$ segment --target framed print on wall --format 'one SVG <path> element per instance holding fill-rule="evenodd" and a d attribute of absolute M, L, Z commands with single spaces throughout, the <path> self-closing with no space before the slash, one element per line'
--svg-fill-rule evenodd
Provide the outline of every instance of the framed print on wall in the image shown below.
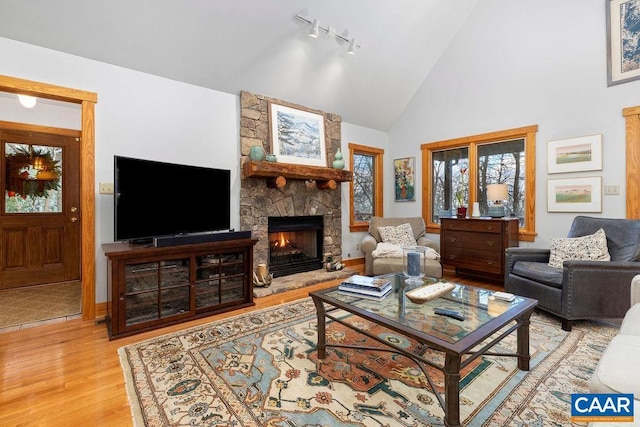
<path fill-rule="evenodd" d="M 602 134 L 592 135 L 561 140 L 549 141 L 547 147 L 548 169 L 548 173 L 552 174 L 555 173 L 572 172 L 596 170 L 602 170 Z"/>
<path fill-rule="evenodd" d="M 640 0 L 606 0 L 607 32 L 607 64 L 608 86 L 629 82 L 640 78 L 640 45 L 638 41 L 640 34 Z"/>
<path fill-rule="evenodd" d="M 272 153 L 276 155 L 278 162 L 325 167 L 327 166 L 324 114 L 300 109 L 269 102 L 269 121 Z"/>
<path fill-rule="evenodd" d="M 394 160 L 395 184 L 395 201 L 401 202 L 404 201 L 415 201 L 415 157 L 408 157 Z"/>
<path fill-rule="evenodd" d="M 553 179 L 547 180 L 547 194 L 548 212 L 602 212 L 602 177 L 586 177 L 584 178 Z"/>

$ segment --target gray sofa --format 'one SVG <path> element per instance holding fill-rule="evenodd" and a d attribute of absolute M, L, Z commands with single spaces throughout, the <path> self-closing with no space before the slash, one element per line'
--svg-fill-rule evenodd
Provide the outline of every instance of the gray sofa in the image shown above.
<path fill-rule="evenodd" d="M 618 335 L 614 337 L 605 350 L 589 382 L 589 392 L 607 394 L 634 394 L 634 417 L 638 421 L 640 406 L 640 359 L 637 355 L 640 351 L 640 274 L 631 279 L 631 307 L 625 315 Z M 640 420 L 635 423 L 620 423 L 621 426 L 640 425 Z"/>
<path fill-rule="evenodd" d="M 567 331 L 571 330 L 573 320 L 582 319 L 591 319 L 622 318 L 630 307 L 628 295 L 628 286 L 634 276 L 640 273 L 640 247 L 638 246 L 640 234 L 640 220 L 620 219 L 576 216 L 567 237 L 577 237 L 590 235 L 602 228 L 605 233 L 611 261 L 579 260 L 564 261 L 562 269 L 548 266 L 550 249 L 524 248 L 508 248 L 506 252 L 505 290 L 511 293 L 537 299 L 539 303 L 537 307 L 558 316 L 562 319 L 562 328 Z"/>
<path fill-rule="evenodd" d="M 380 275 L 390 273 L 403 271 L 403 262 L 402 258 L 374 258 L 372 254 L 381 238 L 377 227 L 398 226 L 406 223 L 410 224 L 418 245 L 432 248 L 439 253 L 439 244 L 430 239 L 426 235 L 426 228 L 425 223 L 422 217 L 392 218 L 372 217 L 369 226 L 368 234 L 361 240 L 361 249 L 365 256 L 365 275 Z M 426 260 L 426 273 L 428 277 L 442 278 L 442 267 L 439 258 L 437 260 Z"/>

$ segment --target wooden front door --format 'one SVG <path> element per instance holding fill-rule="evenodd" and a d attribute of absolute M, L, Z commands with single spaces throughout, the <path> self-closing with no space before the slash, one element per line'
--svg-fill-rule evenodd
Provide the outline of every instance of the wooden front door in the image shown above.
<path fill-rule="evenodd" d="M 75 280 L 80 280 L 80 246 L 81 220 L 79 188 L 80 153 L 80 132 L 23 125 L 15 129 L 0 128 L 0 157 L 2 164 L 2 174 L 0 180 L 4 195 L 0 215 L 0 289 L 4 289 Z"/>

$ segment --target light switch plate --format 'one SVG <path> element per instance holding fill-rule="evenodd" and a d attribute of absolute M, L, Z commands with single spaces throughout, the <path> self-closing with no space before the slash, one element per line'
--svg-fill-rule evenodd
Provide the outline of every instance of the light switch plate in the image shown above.
<path fill-rule="evenodd" d="M 619 185 L 605 185 L 604 192 L 605 195 L 616 195 L 620 194 L 620 189 Z"/>

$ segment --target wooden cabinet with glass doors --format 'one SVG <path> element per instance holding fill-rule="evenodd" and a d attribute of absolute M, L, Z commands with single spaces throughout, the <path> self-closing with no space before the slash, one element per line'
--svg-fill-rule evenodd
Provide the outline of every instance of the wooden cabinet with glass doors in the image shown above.
<path fill-rule="evenodd" d="M 200 317 L 253 305 L 251 273 L 253 261 L 253 247 L 258 239 L 240 239 L 227 241 L 157 248 L 123 243 L 104 244 L 103 248 L 108 259 L 108 287 L 107 322 L 110 338 L 116 338 Z"/>

